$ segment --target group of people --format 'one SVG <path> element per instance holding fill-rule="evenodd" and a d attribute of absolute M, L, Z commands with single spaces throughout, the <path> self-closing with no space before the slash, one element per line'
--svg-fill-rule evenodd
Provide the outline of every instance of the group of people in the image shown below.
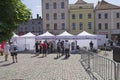
<path fill-rule="evenodd" d="M 17 62 L 17 50 L 18 50 L 16 45 L 14 44 L 12 43 L 14 42 L 3 42 L 5 43 L 1 44 L 1 49 L 0 47 L 1 53 L 2 55 L 0 56 L 6 55 L 5 56 L 5 61 L 8 61 L 8 57 L 11 53 L 13 63 Z"/>
<path fill-rule="evenodd" d="M 46 42 L 48 41 L 44 41 L 43 44 L 40 40 L 39 42 L 37 41 L 36 40 L 35 47 L 35 53 L 36 51 L 37 55 L 43 53 L 43 57 L 46 57 L 47 55 L 47 53 L 49 53 L 53 51 L 53 44 L 51 43 Z"/>
<path fill-rule="evenodd" d="M 52 53 L 54 49 L 52 48 L 54 47 L 53 43 L 45 41 L 43 43 L 40 41 L 36 41 L 35 46 L 35 51 L 37 54 L 37 55 L 41 53 L 43 53 L 43 57 L 47 56 L 48 55 L 46 54 L 51 52 Z M 70 56 L 70 42 L 68 40 L 62 41 L 58 40 L 58 42 L 56 44 L 57 54 L 57 58 L 63 55 L 65 55 L 66 58 Z M 61 55 L 60 56 L 60 54 L 61 54 Z"/>

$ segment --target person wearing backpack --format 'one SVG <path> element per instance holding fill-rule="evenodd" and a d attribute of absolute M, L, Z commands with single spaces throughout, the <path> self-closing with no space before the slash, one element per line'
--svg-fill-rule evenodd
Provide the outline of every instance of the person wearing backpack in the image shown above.
<path fill-rule="evenodd" d="M 11 54 L 13 63 L 15 63 L 16 62 L 17 64 L 17 53 L 18 49 L 16 44 L 13 44 L 13 42 L 11 42 L 10 49 Z"/>

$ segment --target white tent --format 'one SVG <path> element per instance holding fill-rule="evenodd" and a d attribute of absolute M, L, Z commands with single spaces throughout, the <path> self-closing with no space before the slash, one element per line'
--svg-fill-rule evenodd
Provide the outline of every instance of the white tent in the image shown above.
<path fill-rule="evenodd" d="M 35 41 L 35 35 L 30 32 L 17 38 L 17 44 L 19 48 L 20 51 L 27 50 L 25 49 L 29 50 L 33 50 L 34 49 Z"/>
<path fill-rule="evenodd" d="M 97 36 L 93 34 L 91 34 L 85 31 L 84 31 L 80 33 L 76 36 L 77 41 L 77 45 L 79 45 L 81 47 L 87 47 L 85 48 L 90 49 L 89 45 L 90 41 L 92 41 L 94 45 L 93 46 L 96 50 L 98 47 L 97 40 Z"/>
<path fill-rule="evenodd" d="M 80 33 L 75 37 L 78 39 L 97 39 L 97 36 L 93 34 L 91 34 L 85 31 L 84 31 Z"/>
<path fill-rule="evenodd" d="M 36 40 L 42 40 L 51 39 L 55 39 L 55 36 L 49 32 L 48 31 L 40 35 L 36 36 Z"/>
<path fill-rule="evenodd" d="M 100 35 L 98 34 L 97 36 L 98 46 L 101 46 L 105 44 L 103 43 L 107 43 L 107 40 L 106 35 Z"/>
<path fill-rule="evenodd" d="M 17 39 L 19 36 L 13 32 L 13 37 L 12 35 L 11 41 L 15 44 L 17 44 Z"/>
<path fill-rule="evenodd" d="M 56 36 L 56 39 L 75 39 L 75 36 L 71 34 L 66 31 L 64 31 L 64 32 Z"/>

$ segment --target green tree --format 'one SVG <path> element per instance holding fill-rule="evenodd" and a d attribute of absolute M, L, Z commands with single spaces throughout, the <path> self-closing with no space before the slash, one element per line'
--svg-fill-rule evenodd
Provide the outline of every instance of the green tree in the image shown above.
<path fill-rule="evenodd" d="M 29 10 L 26 6 L 26 5 L 21 2 L 21 0 L 0 0 L 0 42 L 3 41 L 9 40 L 12 36 L 13 34 L 13 30 L 14 32 L 17 27 L 18 27 L 19 23 L 26 22 L 31 16 L 30 8 Z"/>

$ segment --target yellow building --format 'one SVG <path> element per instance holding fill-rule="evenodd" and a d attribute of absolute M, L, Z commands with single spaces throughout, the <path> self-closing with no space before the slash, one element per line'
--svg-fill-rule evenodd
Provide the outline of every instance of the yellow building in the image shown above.
<path fill-rule="evenodd" d="M 94 33 L 94 7 L 93 3 L 86 3 L 86 2 L 82 0 L 78 0 L 75 4 L 70 4 L 69 15 L 69 21 L 70 19 L 69 24 L 69 29 L 70 33 L 75 34 L 77 34 L 83 31 L 86 31 L 90 33 Z"/>

